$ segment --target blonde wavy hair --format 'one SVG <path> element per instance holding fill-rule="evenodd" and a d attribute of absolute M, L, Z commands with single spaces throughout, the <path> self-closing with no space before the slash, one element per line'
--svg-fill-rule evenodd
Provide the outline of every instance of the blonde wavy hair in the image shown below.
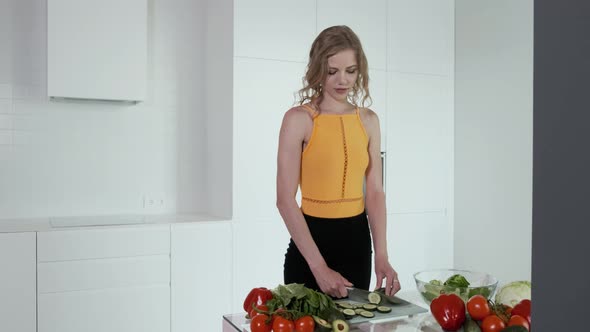
<path fill-rule="evenodd" d="M 322 84 L 325 80 L 328 74 L 328 58 L 343 50 L 351 49 L 355 52 L 359 75 L 352 89 L 352 93 L 348 95 L 348 100 L 352 105 L 364 107 L 368 100 L 368 107 L 372 102 L 368 86 L 369 81 L 368 70 L 368 63 L 359 38 L 348 26 L 341 25 L 327 28 L 318 35 L 312 44 L 309 55 L 309 60 L 303 82 L 303 88 L 298 91 L 298 102 L 301 105 L 307 102 L 317 105 L 322 101 Z"/>

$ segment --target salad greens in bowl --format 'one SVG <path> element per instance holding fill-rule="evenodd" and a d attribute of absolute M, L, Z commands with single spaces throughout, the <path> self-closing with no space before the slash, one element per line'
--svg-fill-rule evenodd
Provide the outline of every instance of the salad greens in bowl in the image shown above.
<path fill-rule="evenodd" d="M 498 282 L 497 278 L 487 273 L 466 270 L 452 269 L 432 269 L 418 272 L 414 274 L 415 283 L 417 288 L 425 302 L 430 305 L 431 301 L 441 294 L 448 294 L 453 293 L 458 295 L 465 302 L 474 295 L 479 294 L 490 300 L 496 290 Z"/>

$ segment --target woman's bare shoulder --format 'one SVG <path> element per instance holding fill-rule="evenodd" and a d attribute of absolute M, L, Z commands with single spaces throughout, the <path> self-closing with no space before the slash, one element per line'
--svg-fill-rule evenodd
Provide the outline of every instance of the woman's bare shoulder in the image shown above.
<path fill-rule="evenodd" d="M 369 108 L 361 107 L 360 110 L 360 116 L 365 126 L 369 126 L 371 127 L 375 126 L 379 127 L 379 118 L 376 112 L 375 112 Z"/>
<path fill-rule="evenodd" d="M 283 122 L 291 124 L 299 124 L 304 125 L 309 123 L 312 119 L 310 111 L 303 106 L 299 105 L 300 106 L 295 106 L 286 111 L 284 117 Z"/>

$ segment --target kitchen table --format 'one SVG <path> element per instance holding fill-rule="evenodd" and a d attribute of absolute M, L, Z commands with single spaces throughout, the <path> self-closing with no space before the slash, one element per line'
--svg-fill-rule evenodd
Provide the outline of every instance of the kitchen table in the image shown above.
<path fill-rule="evenodd" d="M 350 332 L 437 332 L 444 332 L 429 312 L 408 316 L 395 318 L 388 320 L 380 320 L 355 324 L 351 324 L 350 328 Z M 246 313 L 242 313 L 223 315 L 223 332 L 250 332 L 248 325 L 249 320 L 245 319 Z M 410 292 L 405 294 L 400 294 L 399 297 L 425 308 L 429 308 L 422 301 L 416 293 Z"/>

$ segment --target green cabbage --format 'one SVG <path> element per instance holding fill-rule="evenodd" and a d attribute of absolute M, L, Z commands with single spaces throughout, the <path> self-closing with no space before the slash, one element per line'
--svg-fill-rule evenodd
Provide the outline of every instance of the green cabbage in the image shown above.
<path fill-rule="evenodd" d="M 517 304 L 524 299 L 531 299 L 531 281 L 514 281 L 509 283 L 502 286 L 495 296 L 495 303 L 501 303 L 513 307 Z"/>

